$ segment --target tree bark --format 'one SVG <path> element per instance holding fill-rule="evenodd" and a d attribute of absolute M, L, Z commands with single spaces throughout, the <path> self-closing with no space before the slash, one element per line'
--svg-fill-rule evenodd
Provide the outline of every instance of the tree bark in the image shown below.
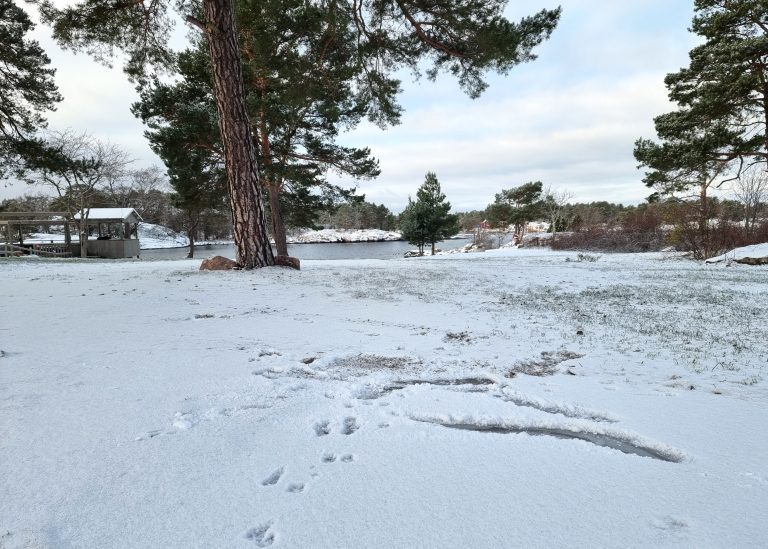
<path fill-rule="evenodd" d="M 187 256 L 188 260 L 194 258 L 194 248 L 195 242 L 194 240 L 197 229 L 196 225 L 188 229 L 189 251 Z"/>
<path fill-rule="evenodd" d="M 272 225 L 273 235 L 277 252 L 277 255 L 288 256 L 287 243 L 287 237 L 279 200 L 280 191 L 278 187 L 270 181 L 268 185 L 269 200 L 272 219 Z"/>
<path fill-rule="evenodd" d="M 268 192 L 268 195 L 272 225 L 272 232 L 276 247 L 277 255 L 288 256 L 286 231 L 279 200 L 280 192 L 280 185 L 272 178 L 264 178 Z M 259 113 L 259 129 L 257 133 L 259 136 L 261 148 L 263 165 L 269 168 L 273 165 L 272 160 L 272 152 L 266 124 L 264 111 Z M 266 95 L 263 83 L 261 89 L 263 99 Z"/>
<path fill-rule="evenodd" d="M 232 0 L 204 0 L 203 4 L 206 31 L 212 66 L 215 99 L 219 118 L 219 126 L 223 146 L 236 252 L 236 261 L 239 267 L 247 269 L 274 265 L 274 258 L 268 237 L 265 214 L 256 158 L 256 152 L 246 106 L 241 63 L 233 11 Z"/>
<path fill-rule="evenodd" d="M 703 258 L 706 259 L 710 257 L 709 229 L 708 214 L 708 203 L 707 190 L 708 182 L 706 177 L 703 177 L 700 185 L 699 202 L 699 218 L 698 222 L 699 236 L 701 240 L 701 246 L 703 254 Z"/>

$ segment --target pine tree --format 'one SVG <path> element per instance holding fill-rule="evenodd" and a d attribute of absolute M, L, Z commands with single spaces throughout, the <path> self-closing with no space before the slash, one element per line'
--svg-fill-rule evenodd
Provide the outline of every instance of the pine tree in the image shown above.
<path fill-rule="evenodd" d="M 543 10 L 514 24 L 503 17 L 504 0 L 335 0 L 322 4 L 331 16 L 347 17 L 357 36 L 355 52 L 365 67 L 359 85 L 371 99 L 388 96 L 375 91 L 382 86 L 396 86 L 398 82 L 389 75 L 402 68 L 409 68 L 416 73 L 426 60 L 433 62 L 426 73 L 431 79 L 444 70 L 456 76 L 461 86 L 474 98 L 485 88 L 484 74 L 489 71 L 504 73 L 520 63 L 534 59 L 533 48 L 549 37 L 559 18 L 560 10 Z M 275 264 L 267 234 L 257 156 L 245 98 L 243 76 L 234 11 L 234 0 L 202 0 L 202 10 L 188 11 L 198 3 L 179 0 L 177 4 L 187 20 L 201 31 L 207 40 L 232 213 L 237 262 L 243 269 Z M 172 59 L 167 43 L 172 18 L 168 12 L 169 2 L 154 0 L 115 2 L 111 0 L 82 0 L 72 8 L 56 9 L 53 0 L 39 0 L 44 19 L 54 24 L 54 36 L 64 45 L 91 53 L 97 58 L 106 59 L 118 48 L 128 57 L 126 71 L 140 82 L 144 81 L 146 65 L 170 66 Z M 384 104 L 376 107 L 391 111 L 396 106 Z"/>
<path fill-rule="evenodd" d="M 489 221 L 496 226 L 507 226 L 514 223 L 516 233 L 522 238 L 527 223 L 533 220 L 542 213 L 542 200 L 543 184 L 539 181 L 526 183 L 518 187 L 503 190 L 495 196 L 495 200 L 486 210 Z"/>
<path fill-rule="evenodd" d="M 666 76 L 665 82 L 671 100 L 678 104 L 677 110 L 657 116 L 654 121 L 659 142 L 641 138 L 635 144 L 635 157 L 647 170 L 643 182 L 655 190 L 650 199 L 696 190 L 699 202 L 698 228 L 706 255 L 709 211 L 708 189 L 720 186 L 729 179 L 724 176 L 733 169 L 738 177 L 747 166 L 768 162 L 768 5 L 762 0 L 696 0 L 694 17 L 691 30 L 703 38 L 705 42 L 691 50 L 689 66 Z"/>
<path fill-rule="evenodd" d="M 417 191 L 417 200 L 413 203 L 409 197 L 409 203 L 402 215 L 401 224 L 401 231 L 404 238 L 411 243 L 419 246 L 419 253 L 423 256 L 423 248 L 427 243 L 431 245 L 431 252 L 434 256 L 436 243 L 457 234 L 459 230 L 458 215 L 450 214 L 451 206 L 442 192 L 436 174 L 428 171 L 424 182 Z"/>
<path fill-rule="evenodd" d="M 706 40 L 690 52 L 690 65 L 664 78 L 670 99 L 678 104 L 678 110 L 658 116 L 654 121 L 659 143 L 642 138 L 636 142 L 635 155 L 642 165 L 650 169 L 645 175 L 644 182 L 662 194 L 684 191 L 700 184 L 701 180 L 724 170 L 727 165 L 734 162 L 739 173 L 750 164 L 768 162 L 768 4 L 759 0 L 696 0 L 695 15 L 691 30 Z"/>
<path fill-rule="evenodd" d="M 0 0 L 0 85 L 0 177 L 8 168 L 20 176 L 23 169 L 19 161 L 29 155 L 40 153 L 44 145 L 36 133 L 45 126 L 44 111 L 55 109 L 55 104 L 61 99 L 53 79 L 55 70 L 49 67 L 50 60 L 37 42 L 24 37 L 35 27 L 28 15 L 11 0 Z"/>
<path fill-rule="evenodd" d="M 346 19 L 329 18 L 326 9 L 300 0 L 238 0 L 236 4 L 240 27 L 240 44 L 244 70 L 246 101 L 255 140 L 258 146 L 262 181 L 268 196 L 269 216 L 278 255 L 287 255 L 286 220 L 313 227 L 317 211 L 348 195 L 350 191 L 328 182 L 329 169 L 356 179 L 371 179 L 379 174 L 377 161 L 370 156 L 370 150 L 339 146 L 335 141 L 341 130 L 354 128 L 369 110 L 368 103 L 354 88 L 355 79 L 361 77 L 362 67 L 353 53 L 357 43 Z M 216 126 L 209 62 L 202 41 L 197 47 L 181 53 L 177 65 L 179 80 L 170 84 L 156 80 L 141 92 L 141 99 L 132 109 L 151 129 L 146 134 L 155 150 L 165 161 L 167 149 L 181 146 L 206 151 L 211 158 L 221 157 L 221 144 Z M 387 114 L 387 121 L 396 121 L 397 112 Z"/>

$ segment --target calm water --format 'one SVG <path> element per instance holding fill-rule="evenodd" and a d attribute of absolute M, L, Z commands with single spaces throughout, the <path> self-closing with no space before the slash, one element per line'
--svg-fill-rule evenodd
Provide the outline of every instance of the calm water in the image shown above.
<path fill-rule="evenodd" d="M 415 246 L 402 241 L 390 242 L 334 243 L 300 244 L 288 245 L 289 255 L 305 260 L 324 259 L 383 259 L 402 258 L 405 252 L 415 249 Z M 195 247 L 195 259 L 203 259 L 218 255 L 234 259 L 234 245 L 204 245 Z M 188 248 L 175 248 L 156 250 L 141 250 L 141 259 L 181 259 L 186 258 Z M 458 248 L 467 244 L 470 240 L 460 239 L 455 239 L 438 243 L 436 248 L 444 250 Z"/>

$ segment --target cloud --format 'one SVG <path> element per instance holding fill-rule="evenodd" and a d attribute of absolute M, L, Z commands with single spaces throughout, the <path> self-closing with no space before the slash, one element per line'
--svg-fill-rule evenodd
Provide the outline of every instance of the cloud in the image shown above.
<path fill-rule="evenodd" d="M 579 201 L 606 200 L 637 203 L 649 194 L 640 181 L 641 177 L 632 154 L 634 142 L 639 136 L 653 136 L 653 116 L 670 109 L 662 83 L 657 74 L 642 74 L 614 80 L 599 78 L 552 90 L 531 87 L 527 90 L 518 89 L 515 96 L 473 101 L 459 99 L 406 114 L 402 125 L 385 132 L 369 125 L 344 138 L 350 143 L 367 143 L 381 162 L 382 174 L 378 181 L 364 183 L 360 187 L 370 200 L 386 203 L 395 209 L 400 210 L 423 180 L 426 171 L 436 171 L 445 192 L 456 207 L 476 209 L 485 207 L 501 189 L 517 186 L 531 180 L 541 180 L 556 187 L 567 187 Z"/>

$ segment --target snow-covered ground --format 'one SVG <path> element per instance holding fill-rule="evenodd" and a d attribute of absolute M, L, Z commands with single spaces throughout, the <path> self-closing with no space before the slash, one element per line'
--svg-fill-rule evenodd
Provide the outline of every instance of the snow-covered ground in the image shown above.
<path fill-rule="evenodd" d="M 574 254 L 522 249 L 391 261 L 303 261 L 301 272 L 277 267 L 249 272 L 199 272 L 199 261 L 61 261 L 24 259 L 0 261 L 0 547 L 153 547 L 416 548 L 599 547 L 758 547 L 768 545 L 768 412 L 767 267 L 721 267 L 665 258 L 662 254 L 606 255 L 595 262 L 576 262 Z"/>

